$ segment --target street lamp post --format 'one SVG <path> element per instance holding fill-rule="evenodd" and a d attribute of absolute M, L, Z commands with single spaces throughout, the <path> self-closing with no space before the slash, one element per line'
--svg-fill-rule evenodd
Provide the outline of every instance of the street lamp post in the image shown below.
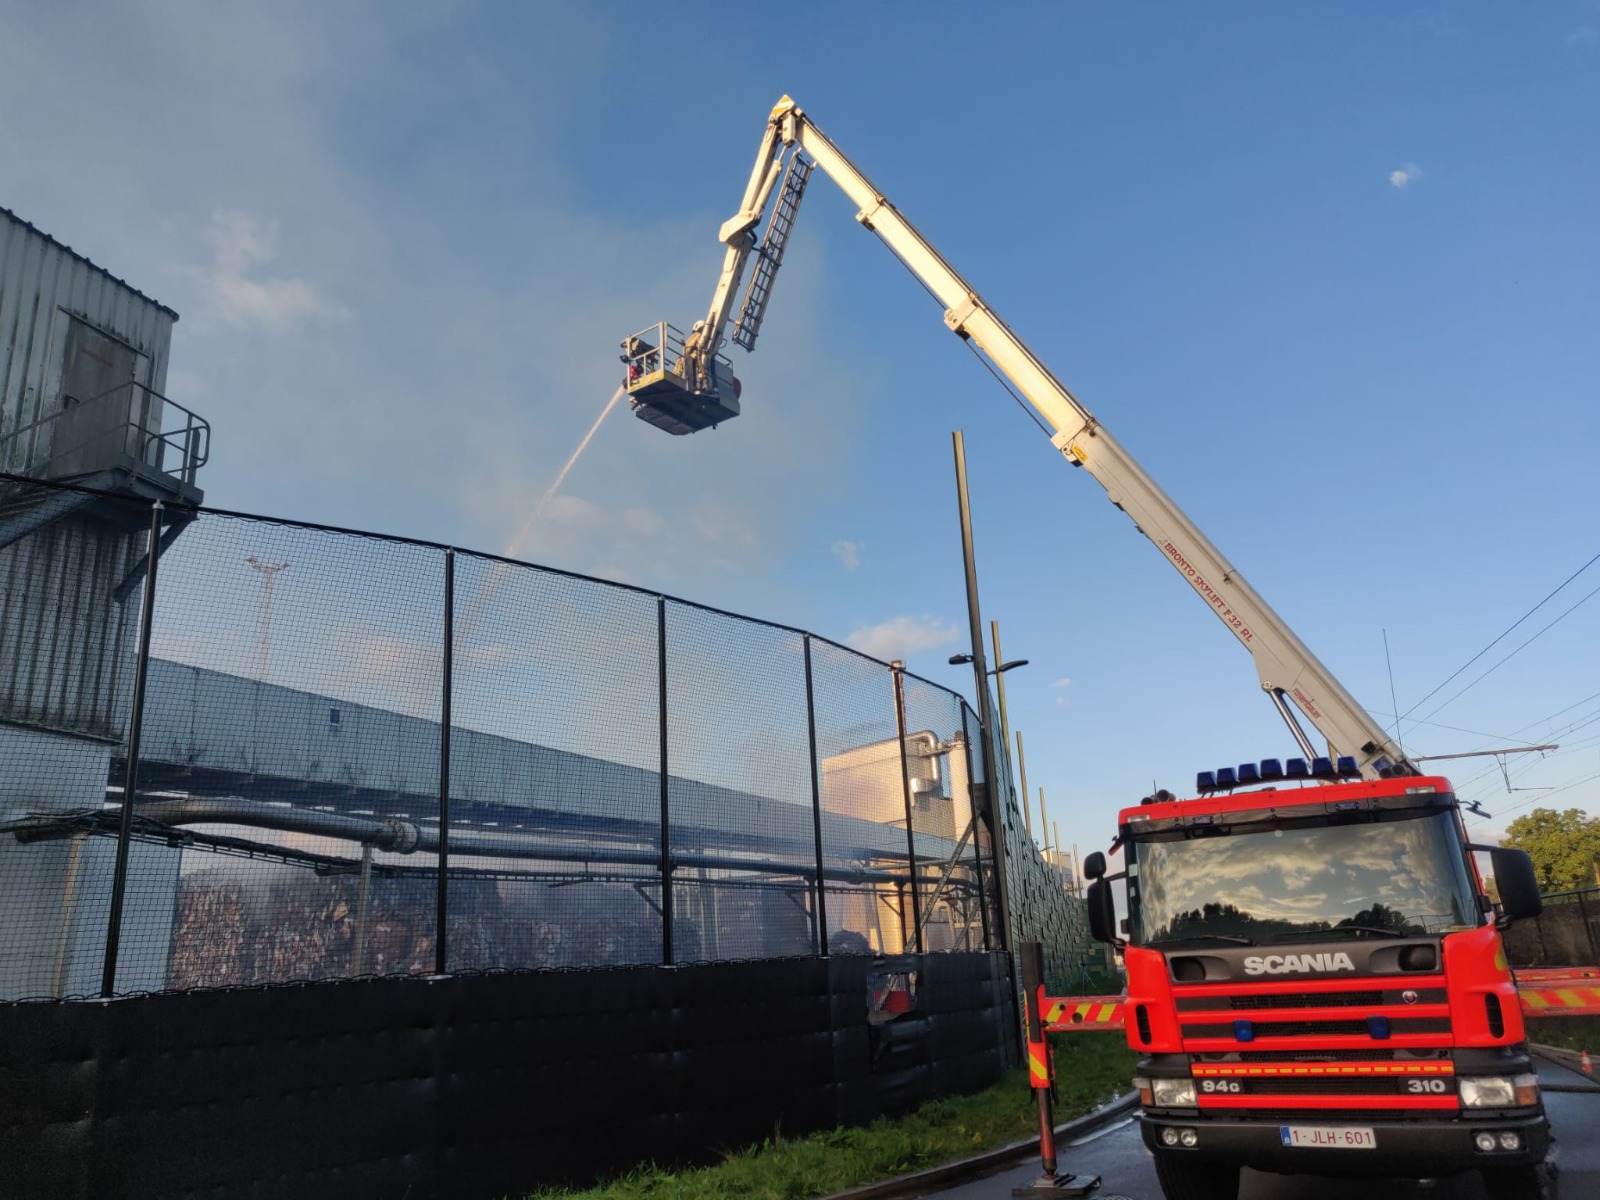
<path fill-rule="evenodd" d="M 988 692 L 988 671 L 985 661 L 963 437 L 959 430 L 953 433 L 953 443 L 972 650 L 969 656 L 954 656 L 951 662 L 970 661 L 973 665 L 977 690 L 978 716 L 983 733 L 981 754 L 985 775 L 985 785 L 1000 914 L 1001 949 L 1009 953 L 1012 949 L 1010 888 L 1005 841 L 1006 817 L 1003 800 L 998 795 L 998 775 L 994 742 L 994 727 Z M 1001 665 L 996 672 L 1023 664 L 1019 661 Z"/>

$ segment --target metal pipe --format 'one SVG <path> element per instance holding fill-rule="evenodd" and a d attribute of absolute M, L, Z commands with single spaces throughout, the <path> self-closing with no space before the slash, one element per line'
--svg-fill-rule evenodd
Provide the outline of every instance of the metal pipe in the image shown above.
<path fill-rule="evenodd" d="M 425 842 L 422 828 L 411 822 L 396 818 L 365 817 L 238 799 L 189 798 L 146 802 L 122 806 L 124 821 L 131 814 L 164 825 L 227 824 L 320 836 L 356 842 L 387 852 L 407 854 L 420 850 L 438 851 L 438 837 L 429 834 Z"/>
<path fill-rule="evenodd" d="M 371 845 L 375 851 L 397 854 L 438 853 L 437 832 L 399 818 L 357 817 L 339 813 L 275 806 L 257 801 L 190 799 L 143 802 L 136 806 L 136 817 L 161 825 L 227 824 L 314 835 Z M 459 856 L 623 865 L 659 866 L 659 856 L 653 849 L 598 848 L 592 845 L 563 845 L 537 840 L 530 834 L 470 828 L 453 831 L 450 845 Z M 674 856 L 674 866 L 736 871 L 791 874 L 808 879 L 815 867 L 810 863 L 797 863 L 743 856 L 688 853 Z M 884 883 L 904 879 L 900 872 L 865 866 L 824 866 L 824 877 L 846 883 Z M 31 823 L 39 834 L 47 823 Z"/>
<path fill-rule="evenodd" d="M 101 996 L 108 999 L 114 995 L 117 960 L 127 879 L 133 801 L 136 795 L 142 724 L 150 654 L 151 631 L 156 593 L 158 554 L 163 506 L 158 499 L 152 506 L 147 545 L 148 564 L 141 608 L 141 622 L 129 723 L 128 745 L 115 865 L 102 974 Z"/>
<path fill-rule="evenodd" d="M 1318 757 L 1300 723 L 1289 708 L 1282 689 L 1270 689 L 1268 695 L 1308 760 Z"/>
<path fill-rule="evenodd" d="M 987 666 L 985 661 L 963 437 L 960 430 L 953 432 L 953 441 L 963 553 L 965 570 L 971 645 L 982 739 L 981 750 L 985 773 L 985 788 L 993 854 L 996 866 L 996 887 L 1000 916 L 1000 949 L 1009 952 L 1012 945 L 1011 916 L 1004 807 L 999 792 L 999 779 L 993 741 L 993 717 L 989 703 Z"/>
<path fill-rule="evenodd" d="M 1047 862 L 1049 861 L 1050 849 L 1050 832 L 1051 828 L 1047 813 L 1045 790 L 1042 785 L 1039 789 L 1039 802 L 1041 813 L 1041 823 L 1044 842 L 1044 850 Z"/>

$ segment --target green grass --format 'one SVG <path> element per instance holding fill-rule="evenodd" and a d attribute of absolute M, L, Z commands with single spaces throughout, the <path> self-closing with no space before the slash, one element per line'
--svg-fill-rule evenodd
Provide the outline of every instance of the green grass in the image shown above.
<path fill-rule="evenodd" d="M 528 1200 L 806 1200 L 978 1154 L 1037 1133 L 1037 1110 L 1023 1070 L 1011 1071 L 1000 1083 L 974 1095 L 936 1100 L 897 1120 L 877 1120 L 868 1127 L 832 1130 L 790 1139 L 777 1133 L 761 1145 L 729 1153 L 716 1165 L 674 1172 L 647 1164 L 604 1185 L 584 1191 L 545 1188 L 529 1193 Z M 1061 1035 L 1054 1040 L 1058 1100 L 1054 1111 L 1058 1122 L 1080 1115 L 1129 1088 L 1135 1058 L 1120 1031 Z"/>
<path fill-rule="evenodd" d="M 1526 1022 L 1529 1040 L 1541 1044 L 1575 1050 L 1589 1050 L 1592 1056 L 1600 1056 L 1600 1017 L 1559 1017 L 1530 1019 Z"/>

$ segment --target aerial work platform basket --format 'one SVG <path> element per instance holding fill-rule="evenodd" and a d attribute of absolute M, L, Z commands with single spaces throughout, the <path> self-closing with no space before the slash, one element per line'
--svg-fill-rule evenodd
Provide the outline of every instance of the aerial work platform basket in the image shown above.
<path fill-rule="evenodd" d="M 740 387 L 729 360 L 720 354 L 705 360 L 686 353 L 685 335 L 667 322 L 660 322 L 622 340 L 622 359 L 625 369 L 624 385 L 636 416 L 674 435 L 689 434 L 716 425 L 739 414 Z"/>

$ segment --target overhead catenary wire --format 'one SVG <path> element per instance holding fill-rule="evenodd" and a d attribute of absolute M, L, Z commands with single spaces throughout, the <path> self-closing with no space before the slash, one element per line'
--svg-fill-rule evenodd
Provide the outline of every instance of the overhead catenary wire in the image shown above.
<path fill-rule="evenodd" d="M 1524 642 L 1445 701 L 1429 712 L 1428 717 L 1431 717 L 1453 702 L 1541 637 L 1552 628 L 1600 592 L 1600 586 L 1597 586 Z"/>
<path fill-rule="evenodd" d="M 1554 796 L 1585 784 L 1600 780 L 1600 771 L 1593 774 L 1577 779 L 1534 797 L 1501 808 L 1497 816 L 1502 816 L 1506 813 L 1550 799 Z"/>
<path fill-rule="evenodd" d="M 1437 686 L 1412 705 L 1401 717 L 1406 718 L 1479 660 L 1567 586 L 1600 560 L 1600 554 L 1598 553 L 1531 608 L 1521 617 Z M 1440 711 L 1435 707 L 1434 712 Z"/>
<path fill-rule="evenodd" d="M 1574 740 L 1572 735 L 1600 724 L 1600 708 L 1587 707 L 1600 698 L 1600 692 L 1594 692 L 1519 727 L 1507 735 L 1419 719 L 1416 723 L 1508 744 L 1486 747 L 1478 752 L 1494 758 L 1494 763 L 1467 777 L 1455 779 L 1455 790 L 1463 799 L 1493 804 L 1497 810 L 1504 811 L 1499 802 L 1505 795 L 1505 788 L 1541 767 L 1557 759 L 1569 760 L 1600 745 L 1600 732 Z M 1505 756 L 1533 748 L 1521 735 L 1538 728 L 1541 737 L 1560 740 L 1560 749 L 1543 753 L 1512 766 Z M 1587 782 L 1586 778 L 1556 783 L 1545 795 L 1567 790 Z M 1564 724 L 1554 725 L 1555 718 L 1583 709 Z M 1525 808 L 1542 797 L 1517 802 L 1511 809 Z M 1395 715 L 1375 712 L 1379 717 Z"/>
<path fill-rule="evenodd" d="M 1521 779 L 1534 769 L 1552 760 L 1560 758 L 1570 759 L 1600 745 L 1600 737 L 1592 737 L 1576 743 L 1564 744 L 1562 749 L 1508 770 L 1500 767 L 1488 768 L 1457 786 L 1457 793 L 1468 799 L 1487 800 L 1501 796 L 1506 788 L 1513 790 L 1535 790 L 1510 787 L 1513 782 Z M 1570 779 L 1540 790 L 1547 796 L 1570 790 L 1595 776 L 1585 776 L 1578 779 Z M 1537 797 L 1509 806 L 1513 810 L 1533 803 L 1544 797 Z"/>
<path fill-rule="evenodd" d="M 1600 692 L 1595 692 L 1532 721 L 1505 735 L 1420 719 L 1415 723 L 1507 743 L 1523 742 L 1521 735 L 1535 728 L 1542 729 L 1541 736 L 1562 739 L 1562 749 L 1529 762 L 1514 771 L 1519 775 L 1533 769 L 1549 758 L 1563 757 L 1600 743 L 1600 735 L 1573 742 L 1570 735 L 1600 721 L 1600 708 L 1587 712 L 1559 727 L 1550 724 L 1558 717 L 1600 699 Z M 1475 775 L 1461 780 L 1457 784 L 1458 792 L 1465 794 L 1474 785 L 1499 775 L 1495 768 L 1489 767 Z M 1509 751 L 1522 748 L 1516 745 L 1501 747 Z M 1483 798 L 1493 794 L 1492 789 L 1482 793 Z M 1485 752 L 1492 752 L 1495 747 L 1487 747 Z"/>

